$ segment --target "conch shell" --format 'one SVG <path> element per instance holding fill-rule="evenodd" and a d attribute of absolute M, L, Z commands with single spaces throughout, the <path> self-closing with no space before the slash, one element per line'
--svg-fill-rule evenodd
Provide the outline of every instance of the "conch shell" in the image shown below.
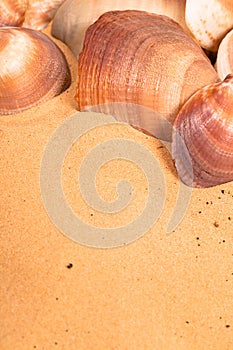
<path fill-rule="evenodd" d="M 25 19 L 23 25 L 23 27 L 41 30 L 45 28 L 53 18 L 55 15 L 57 10 L 65 0 L 29 0 L 29 3 L 28 8 L 25 15 Z"/>
<path fill-rule="evenodd" d="M 1 0 L 0 5 L 0 27 L 5 26 L 21 26 L 24 21 L 24 18 L 28 3 L 28 0 Z"/>
<path fill-rule="evenodd" d="M 0 27 L 0 34 L 1 39 L 0 44 L 0 115 L 15 113 L 24 110 L 50 99 L 64 91 L 70 84 L 71 80 L 70 71 L 65 56 L 55 43 L 46 35 L 40 32 L 24 28 L 8 27 Z"/>
<path fill-rule="evenodd" d="M 175 121 L 174 126 L 172 149 L 172 153 L 179 176 L 183 182 L 190 186 L 199 187 L 209 187 L 232 181 L 233 181 L 233 75 L 228 75 L 223 82 L 210 85 L 203 88 L 193 95 L 181 109 Z"/>
<path fill-rule="evenodd" d="M 141 10 L 145 11 L 169 16 L 180 24 L 185 29 L 188 31 L 185 21 L 185 0 L 121 0 L 112 1 L 100 0 L 97 1 L 93 0 L 67 0 L 58 10 L 54 18 L 52 25 L 52 35 L 67 44 L 77 58 L 82 48 L 83 41 L 87 28 L 99 18 L 99 16 L 106 12 L 116 10 Z"/>
<path fill-rule="evenodd" d="M 218 73 L 220 78 L 223 80 L 228 74 L 233 74 L 233 30 L 231 30 L 225 37 L 222 41 L 219 47 L 217 56 L 216 67 Z"/>
<path fill-rule="evenodd" d="M 228 31 L 233 28 L 233 4 L 232 0 L 186 0 L 186 21 L 187 25 L 192 33 L 196 39 L 204 49 L 211 51 L 216 52 L 221 41 Z"/>
<path fill-rule="evenodd" d="M 158 129 L 161 125 L 157 118 L 169 121 L 170 125 L 174 120 L 180 108 L 189 97 L 201 87 L 219 80 L 218 75 L 197 43 L 183 31 L 181 27 L 174 21 L 167 17 L 140 11 L 116 11 L 105 13 L 87 30 L 83 49 L 79 57 L 78 66 L 78 80 L 76 97 L 79 111 L 90 110 L 111 114 L 121 121 L 125 121 L 158 137 Z"/>

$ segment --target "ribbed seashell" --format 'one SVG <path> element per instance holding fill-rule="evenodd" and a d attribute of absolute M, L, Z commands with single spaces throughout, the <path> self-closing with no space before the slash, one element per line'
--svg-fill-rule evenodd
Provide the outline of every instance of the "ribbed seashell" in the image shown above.
<path fill-rule="evenodd" d="M 217 56 L 216 67 L 218 73 L 220 78 L 223 80 L 228 74 L 233 74 L 233 30 L 231 30 L 225 37 L 222 41 L 219 47 Z"/>
<path fill-rule="evenodd" d="M 1 39 L 0 44 L 0 115 L 15 113 L 31 107 L 50 99 L 64 91 L 70 84 L 71 79 L 70 72 L 65 56 L 55 43 L 46 35 L 40 32 L 24 28 L 4 27 L 0 27 L 0 34 Z"/>
<path fill-rule="evenodd" d="M 169 16 L 178 22 L 182 27 L 188 31 L 185 22 L 185 0 L 121 0 L 112 1 L 104 0 L 67 0 L 58 10 L 54 18 L 52 25 L 52 35 L 67 44 L 74 54 L 77 57 L 82 48 L 83 41 L 87 28 L 99 18 L 99 16 L 106 12 L 116 10 L 140 10 Z"/>
<path fill-rule="evenodd" d="M 219 80 L 216 72 L 199 46 L 192 38 L 188 36 L 176 22 L 167 17 L 140 11 L 116 11 L 105 13 L 92 25 L 88 29 L 86 33 L 83 50 L 79 56 L 78 67 L 78 80 L 76 97 L 79 110 L 92 110 L 98 112 L 109 113 L 115 116 L 118 120 L 127 122 L 148 132 L 153 135 L 158 137 L 157 130 L 160 126 L 159 117 L 172 123 L 180 108 L 189 97 L 200 88 L 206 85 Z"/>
<path fill-rule="evenodd" d="M 189 99 L 180 111 L 175 121 L 174 126 L 172 149 L 172 153 L 179 176 L 183 182 L 190 186 L 199 187 L 209 187 L 232 181 L 233 181 L 233 75 L 228 75 L 223 82 L 210 85 L 201 89 Z"/>
<path fill-rule="evenodd" d="M 25 16 L 25 12 L 27 8 L 28 2 L 28 0 L 1 0 L 0 3 L 0 27 L 5 26 L 18 26 L 22 25 Z"/>
<path fill-rule="evenodd" d="M 44 29 L 49 23 L 53 18 L 55 15 L 57 10 L 65 0 L 30 0 L 29 3 L 28 8 L 25 15 L 25 19 L 23 25 L 23 27 L 40 30 Z"/>
<path fill-rule="evenodd" d="M 216 52 L 221 41 L 228 31 L 233 28 L 233 4 L 232 0 L 186 0 L 186 21 L 187 25 L 194 36 L 201 46 L 207 50 Z"/>

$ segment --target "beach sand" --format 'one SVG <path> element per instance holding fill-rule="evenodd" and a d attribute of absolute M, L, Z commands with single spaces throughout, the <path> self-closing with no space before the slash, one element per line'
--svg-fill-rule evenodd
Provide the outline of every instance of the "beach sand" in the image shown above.
<path fill-rule="evenodd" d="M 178 350 L 233 349 L 233 343 L 233 194 L 233 182 L 207 189 L 193 189 L 190 202 L 182 221 L 170 234 L 166 234 L 166 227 L 176 205 L 176 198 L 179 188 L 179 181 L 169 152 L 160 141 L 124 124 L 109 124 L 85 132 L 70 149 L 64 163 L 62 180 L 65 195 L 73 210 L 84 222 L 100 228 L 124 226 L 139 216 L 145 205 L 148 193 L 148 185 L 146 177 L 140 168 L 129 161 L 122 159 L 110 161 L 99 171 L 96 181 L 97 190 L 104 200 L 112 201 L 117 198 L 116 183 L 123 178 L 131 181 L 133 196 L 128 206 L 115 214 L 103 214 L 92 208 L 82 198 L 78 184 L 78 175 L 82 161 L 95 146 L 112 139 L 127 139 L 139 144 L 157 160 L 163 173 L 166 184 L 166 200 L 161 216 L 141 238 L 125 246 L 112 249 L 100 249 L 78 244 L 62 233 L 49 218 L 43 205 L 40 186 L 40 167 L 45 147 L 54 131 L 76 112 L 75 91 L 77 64 L 69 49 L 64 44 L 56 41 L 65 53 L 72 72 L 72 85 L 67 91 L 47 102 L 18 114 L 0 117 L 0 140 L 1 264 L 1 288 L 0 301 L 1 305 L 0 350 L 54 349 L 81 350 L 119 349 Z"/>

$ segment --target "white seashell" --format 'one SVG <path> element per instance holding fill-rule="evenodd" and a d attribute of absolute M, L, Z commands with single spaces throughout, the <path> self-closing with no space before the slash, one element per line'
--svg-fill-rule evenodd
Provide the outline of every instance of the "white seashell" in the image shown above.
<path fill-rule="evenodd" d="M 222 41 L 219 47 L 218 53 L 217 55 L 216 68 L 220 78 L 223 80 L 228 74 L 233 74 L 233 30 L 231 30 L 225 37 Z"/>
<path fill-rule="evenodd" d="M 233 4 L 232 0 L 186 0 L 186 21 L 187 25 L 194 36 L 201 46 L 207 50 L 216 52 L 221 41 L 228 31 L 233 28 Z"/>

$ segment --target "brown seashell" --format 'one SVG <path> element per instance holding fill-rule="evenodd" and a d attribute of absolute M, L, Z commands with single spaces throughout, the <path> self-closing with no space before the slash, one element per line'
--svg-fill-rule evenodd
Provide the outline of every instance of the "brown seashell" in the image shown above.
<path fill-rule="evenodd" d="M 65 0 L 30 0 L 29 3 L 28 8 L 25 15 L 25 19 L 23 25 L 23 27 L 40 30 L 44 29 L 49 23 L 53 18 L 55 15 L 57 10 Z"/>
<path fill-rule="evenodd" d="M 233 5 L 232 0 L 186 0 L 186 22 L 188 27 L 196 39 L 204 49 L 211 51 L 216 52 L 221 41 L 228 31 L 233 28 Z"/>
<path fill-rule="evenodd" d="M 27 9 L 28 0 L 1 0 L 0 5 L 0 27 L 5 26 L 19 26 L 23 24 L 26 9 Z"/>
<path fill-rule="evenodd" d="M 69 86 L 71 80 L 69 68 L 64 55 L 55 43 L 46 35 L 37 31 L 23 28 L 3 27 L 0 30 L 0 35 L 1 39 L 0 44 L 0 115 L 15 113 L 34 106 L 51 98 L 59 94 Z"/>
<path fill-rule="evenodd" d="M 116 11 L 105 13 L 87 30 L 83 50 L 79 57 L 78 66 L 78 80 L 76 97 L 78 104 L 78 110 L 93 110 L 97 112 L 109 113 L 115 116 L 118 120 L 125 121 L 158 137 L 158 129 L 165 118 L 172 124 L 180 108 L 189 97 L 201 87 L 219 80 L 216 72 L 198 44 L 188 36 L 176 22 L 167 17 L 140 11 Z M 158 123 L 158 116 L 163 120 Z"/>
<path fill-rule="evenodd" d="M 220 78 L 223 80 L 227 75 L 232 73 L 233 75 L 233 30 L 231 30 L 225 37 L 222 41 L 219 47 L 218 53 L 217 55 L 216 68 Z"/>
<path fill-rule="evenodd" d="M 121 0 L 112 1 L 100 0 L 97 1 L 93 0 L 67 0 L 59 9 L 56 14 L 52 26 L 52 35 L 67 44 L 77 58 L 82 48 L 84 38 L 87 28 L 99 18 L 99 16 L 106 12 L 116 10 L 141 10 L 168 16 L 177 21 L 182 27 L 188 31 L 185 21 L 185 0 Z"/>
<path fill-rule="evenodd" d="M 179 113 L 175 121 L 174 126 L 172 148 L 172 153 L 179 176 L 183 182 L 190 186 L 199 187 L 209 187 L 232 181 L 233 181 L 233 75 L 229 75 L 223 82 L 218 83 L 207 86 L 201 89 L 188 100 Z"/>

